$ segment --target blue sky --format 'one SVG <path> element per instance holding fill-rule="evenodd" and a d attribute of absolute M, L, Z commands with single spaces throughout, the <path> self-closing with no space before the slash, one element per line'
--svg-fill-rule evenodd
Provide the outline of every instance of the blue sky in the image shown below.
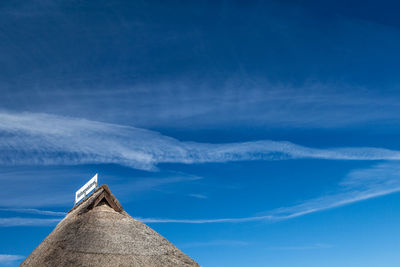
<path fill-rule="evenodd" d="M 397 4 L 389 1 L 185 1 L 36 1 L 3 1 L 0 5 L 0 180 L 2 191 L 0 199 L 0 265 L 17 266 L 51 231 L 73 204 L 75 191 L 97 172 L 101 183 L 108 184 L 127 212 L 146 223 L 204 266 L 399 266 L 399 251 L 400 157 L 400 103 L 400 82 L 399 67 L 400 23 Z"/>

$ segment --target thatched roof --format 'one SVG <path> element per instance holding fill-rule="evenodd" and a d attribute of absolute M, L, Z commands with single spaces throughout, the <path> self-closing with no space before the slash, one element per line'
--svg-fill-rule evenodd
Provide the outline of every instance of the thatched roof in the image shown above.
<path fill-rule="evenodd" d="M 142 267 L 159 266 L 199 266 L 197 263 L 156 232 L 141 222 L 134 219 L 128 215 L 106 185 L 102 185 L 88 198 L 78 205 L 74 207 L 49 235 L 31 254 L 20 266 L 138 266 Z"/>

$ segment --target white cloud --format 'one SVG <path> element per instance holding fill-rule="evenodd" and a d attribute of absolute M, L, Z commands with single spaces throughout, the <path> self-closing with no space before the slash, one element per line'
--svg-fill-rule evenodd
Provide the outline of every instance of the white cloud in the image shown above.
<path fill-rule="evenodd" d="M 336 193 L 324 195 L 324 196 L 306 201 L 298 205 L 297 205 L 291 207 L 276 209 L 273 214 L 276 219 L 288 219 L 297 217 L 323 210 L 337 207 L 377 197 L 394 193 L 400 191 L 400 164 L 395 162 L 376 164 L 370 168 L 358 169 L 350 172 L 338 186 Z"/>
<path fill-rule="evenodd" d="M 178 246 L 181 248 L 201 247 L 221 246 L 245 246 L 249 245 L 249 243 L 244 241 L 232 240 L 212 240 L 210 241 L 201 242 L 197 242 L 185 243 Z"/>
<path fill-rule="evenodd" d="M 373 198 L 398 192 L 400 191 L 400 164 L 394 162 L 378 164 L 370 168 L 354 170 L 349 173 L 338 186 L 336 193 L 329 194 L 316 198 L 307 200 L 299 204 L 287 207 L 280 208 L 267 212 L 263 215 L 235 218 L 187 219 L 163 218 L 146 218 L 136 217 L 134 218 L 145 223 L 173 223 L 196 224 L 219 223 L 241 223 L 261 221 L 275 222 L 290 219 L 325 210 Z M 22 218 L 16 217 L 14 218 L 0 218 L 0 226 L 25 226 L 27 225 L 34 226 L 53 225 L 61 219 L 50 219 Z M 52 215 L 52 211 L 43 211 L 32 209 L 19 209 L 20 211 L 29 213 L 33 210 L 36 214 Z"/>
<path fill-rule="evenodd" d="M 291 246 L 272 247 L 266 248 L 269 250 L 308 250 L 321 249 L 332 248 L 333 246 L 328 244 L 324 244 L 316 243 L 318 244 L 309 245 Z"/>
<path fill-rule="evenodd" d="M 277 221 L 286 220 L 325 210 L 373 198 L 398 192 L 400 191 L 400 164 L 394 162 L 378 164 L 370 168 L 355 170 L 348 174 L 339 185 L 335 193 L 324 195 L 320 197 L 304 201 L 304 202 L 294 206 L 280 208 L 264 213 L 267 215 L 254 216 L 238 218 L 200 219 L 178 219 L 156 218 L 137 218 L 145 223 L 186 223 L 193 224 L 216 223 L 239 223 L 261 221 Z"/>
<path fill-rule="evenodd" d="M 2 254 L 0 254 L 0 263 L 7 264 L 9 264 L 16 261 L 24 259 L 26 257 L 19 255 Z"/>
<path fill-rule="evenodd" d="M 57 224 L 62 219 L 52 219 L 32 218 L 14 217 L 11 217 L 7 218 L 0 218 L 0 227 L 21 226 L 49 226 Z"/>
<path fill-rule="evenodd" d="M 29 208 L 45 207 L 50 213 L 52 208 L 59 207 L 68 207 L 73 204 L 74 192 L 90 178 L 94 175 L 93 166 L 87 168 L 64 166 L 8 166 L 0 166 L 0 183 L 2 186 L 3 192 L 0 197 L 0 211 L 7 211 L 33 214 L 38 211 Z M 120 174 L 116 175 L 108 172 L 101 172 L 99 179 L 100 182 L 107 182 L 112 188 L 113 192 L 117 193 L 121 200 L 131 200 L 133 192 L 136 198 L 140 194 L 151 191 L 166 192 L 163 190 L 170 190 L 174 191 L 177 187 L 170 185 L 197 183 L 203 177 L 175 171 L 144 172 L 140 176 L 128 174 Z"/>
<path fill-rule="evenodd" d="M 42 210 L 31 208 L 0 208 L 0 211 L 14 212 L 21 213 L 34 214 L 52 216 L 64 216 L 68 213 L 64 212 L 58 212 L 54 211 Z"/>
<path fill-rule="evenodd" d="M 142 218 L 143 222 L 154 223 L 236 223 L 254 221 L 272 221 L 288 219 L 323 210 L 340 206 L 367 199 L 400 191 L 400 184 L 398 180 L 400 168 L 395 161 L 400 159 L 400 151 L 370 147 L 336 148 L 321 149 L 305 147 L 288 142 L 265 140 L 250 142 L 219 144 L 213 144 L 190 142 L 183 142 L 156 132 L 132 127 L 73 118 L 31 113 L 13 114 L 2 112 L 0 116 L 0 151 L 0 164 L 37 164 L 48 165 L 98 163 L 114 163 L 140 169 L 149 170 L 155 169 L 158 163 L 181 163 L 188 164 L 210 162 L 221 162 L 247 160 L 321 159 L 332 160 L 392 160 L 392 163 L 379 164 L 370 169 L 353 171 L 342 181 L 335 193 L 306 201 L 300 204 L 282 208 L 269 212 L 265 215 L 240 218 L 197 219 Z M 200 177 L 172 177 L 166 180 L 154 179 L 138 185 L 145 187 L 166 183 L 200 179 Z M 8 225 L 14 222 L 4 217 L 0 225 Z M 9 218 L 18 222 L 29 223 L 28 218 L 24 221 L 20 218 Z M 43 221 L 32 221 L 33 224 L 49 223 L 47 219 Z M 38 211 L 27 209 L 26 212 L 34 213 Z"/>
<path fill-rule="evenodd" d="M 267 215 L 265 216 L 258 216 L 239 218 L 232 218 L 210 219 L 179 219 L 157 218 L 146 218 L 136 217 L 136 219 L 141 221 L 145 223 L 179 223 L 196 224 L 217 223 L 241 223 L 245 222 L 262 221 L 269 220 L 273 218 L 272 216 Z"/>
<path fill-rule="evenodd" d="M 27 110 L 52 113 L 63 115 L 82 116 L 89 119 L 135 125 L 146 128 L 167 127 L 187 128 L 188 125 L 198 127 L 222 127 L 236 125 L 250 125 L 274 127 L 345 127 L 377 122 L 396 126 L 400 118 L 399 107 L 396 94 L 385 96 L 377 92 L 345 83 L 324 83 L 313 81 L 300 86 L 287 83 L 273 83 L 265 79 L 251 75 L 251 78 L 244 76 L 233 78 L 224 77 L 218 86 L 208 79 L 198 80 L 187 80 L 180 78 L 174 80 L 169 77 L 168 81 L 156 80 L 150 83 L 137 83 L 126 86 L 104 88 L 94 84 L 89 88 L 74 88 L 67 84 L 65 88 L 41 88 L 40 93 L 30 88 L 22 91 L 9 90 L 0 101 L 0 106 L 12 108 L 14 110 Z"/>
<path fill-rule="evenodd" d="M 191 164 L 195 163 L 261 160 L 308 159 L 349 160 L 400 160 L 400 151 L 381 148 L 367 147 L 341 148 L 329 148 L 323 149 L 306 147 L 288 142 L 280 141 L 263 140 L 250 142 L 215 144 L 190 142 L 183 142 L 156 132 L 128 126 L 98 122 L 81 119 L 43 114 L 26 113 L 14 114 L 1 112 L 0 117 L 0 151 L 0 164 L 7 165 L 70 165 L 96 163 L 113 163 L 145 170 L 154 170 L 159 163 L 178 163 Z"/>
<path fill-rule="evenodd" d="M 203 199 L 207 199 L 208 197 L 206 195 L 202 194 L 188 194 L 188 196 L 195 198 Z"/>
<path fill-rule="evenodd" d="M 0 227 L 19 226 L 48 226 L 57 224 L 61 219 L 50 219 L 34 218 L 14 217 L 11 217 L 7 218 L 0 218 Z"/>
<path fill-rule="evenodd" d="M 195 181 L 201 180 L 203 178 L 197 176 L 185 174 L 176 174 L 170 176 L 157 178 L 147 177 L 135 177 L 135 179 L 130 181 L 129 182 L 114 186 L 114 190 L 120 193 L 125 193 L 130 194 L 133 192 L 137 192 L 149 190 L 160 187 L 164 185 L 180 183 Z"/>

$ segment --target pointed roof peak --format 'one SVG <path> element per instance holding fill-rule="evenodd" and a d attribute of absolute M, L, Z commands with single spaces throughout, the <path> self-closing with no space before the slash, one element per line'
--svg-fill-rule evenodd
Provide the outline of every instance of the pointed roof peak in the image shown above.
<path fill-rule="evenodd" d="M 72 208 L 68 213 L 69 214 L 74 213 L 79 214 L 83 214 L 100 205 L 105 204 L 112 208 L 113 209 L 117 212 L 121 213 L 124 212 L 124 211 L 120 203 L 112 193 L 108 186 L 104 184 L 99 187 L 87 198 L 77 205 Z"/>
<path fill-rule="evenodd" d="M 98 188 L 88 197 L 71 209 L 67 215 L 46 238 L 24 261 L 20 266 L 139 266 L 148 267 L 175 266 L 198 267 L 199 265 L 192 259 L 177 248 L 170 242 L 145 224 L 133 218 L 123 210 L 121 205 L 111 192 L 107 185 L 103 185 Z"/>

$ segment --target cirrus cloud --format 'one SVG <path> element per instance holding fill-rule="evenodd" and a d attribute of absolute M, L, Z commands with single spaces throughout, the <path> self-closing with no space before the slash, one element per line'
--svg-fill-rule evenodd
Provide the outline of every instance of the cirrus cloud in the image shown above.
<path fill-rule="evenodd" d="M 400 151 L 382 148 L 368 147 L 322 148 L 311 148 L 284 141 L 263 140 L 247 142 L 214 144 L 208 143 L 186 142 L 149 130 L 122 125 L 105 123 L 83 119 L 36 113 L 14 113 L 0 112 L 0 148 L 2 152 L 0 156 L 0 165 L 65 165 L 113 163 L 144 170 L 156 170 L 159 163 L 177 163 L 188 164 L 216 162 L 263 160 L 312 159 L 339 160 L 400 160 Z"/>

